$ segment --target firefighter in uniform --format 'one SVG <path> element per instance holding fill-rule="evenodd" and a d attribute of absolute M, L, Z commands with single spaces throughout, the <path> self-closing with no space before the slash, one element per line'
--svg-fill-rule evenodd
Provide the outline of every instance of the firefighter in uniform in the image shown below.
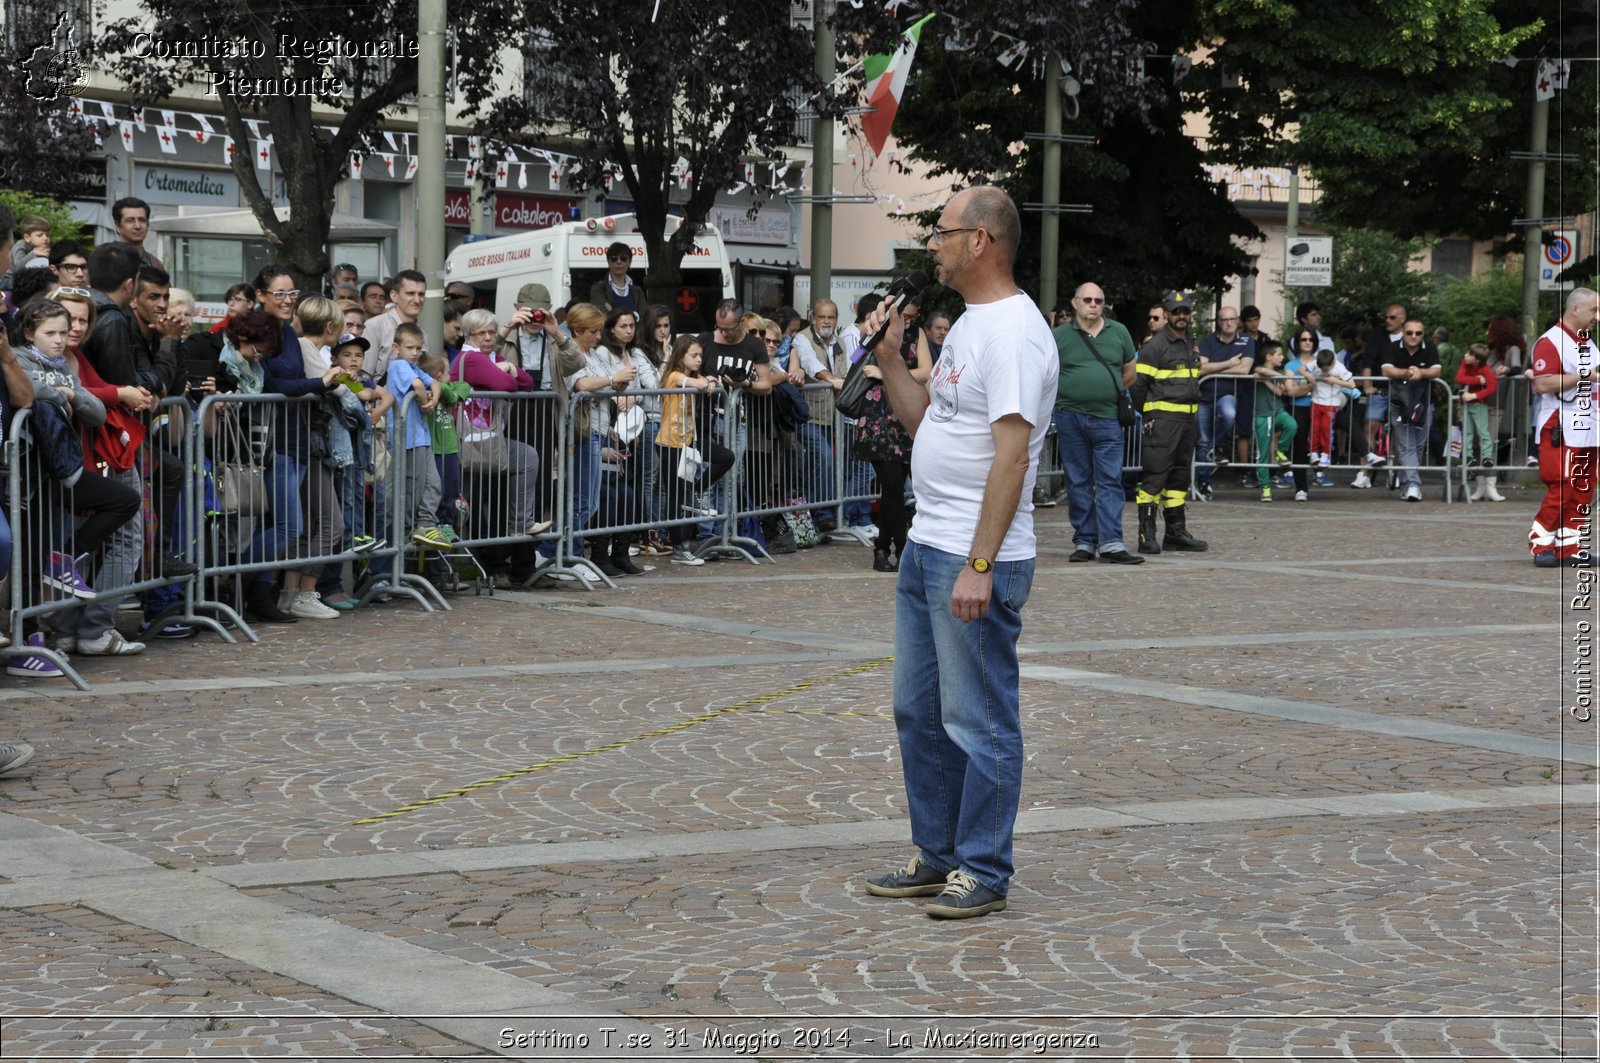
<path fill-rule="evenodd" d="M 1136 377 L 1131 389 L 1132 404 L 1142 415 L 1143 476 L 1138 493 L 1138 551 L 1158 555 L 1164 548 L 1182 551 L 1205 551 L 1208 543 L 1189 534 L 1186 525 L 1186 503 L 1191 481 L 1201 375 L 1237 370 L 1246 362 L 1241 354 L 1221 363 L 1203 360 L 1188 332 L 1193 312 L 1193 299 L 1175 291 L 1163 301 L 1168 323 L 1149 338 L 1139 352 Z M 1157 509 L 1165 519 L 1165 537 L 1157 539 Z"/>

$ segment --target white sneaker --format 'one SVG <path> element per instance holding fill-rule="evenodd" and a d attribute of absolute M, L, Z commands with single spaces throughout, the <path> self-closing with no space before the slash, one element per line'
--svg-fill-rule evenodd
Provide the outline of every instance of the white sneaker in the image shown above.
<path fill-rule="evenodd" d="M 1319 456 L 1318 464 L 1323 467 L 1332 466 L 1331 455 L 1327 453 L 1324 453 Z"/>
<path fill-rule="evenodd" d="M 1386 464 L 1387 460 L 1385 457 L 1381 456 L 1374 452 L 1369 451 L 1365 459 L 1365 464 L 1370 467 L 1377 467 Z"/>
<path fill-rule="evenodd" d="M 1358 473 L 1353 481 L 1349 486 L 1356 489 L 1369 489 L 1373 486 L 1370 478 L 1367 472 L 1363 471 Z"/>
<path fill-rule="evenodd" d="M 293 589 L 285 588 L 280 590 L 277 603 L 279 610 L 285 612 L 291 612 L 298 596 L 298 591 Z"/>
<path fill-rule="evenodd" d="M 297 617 L 309 619 L 331 619 L 339 616 L 341 612 L 321 603 L 319 593 L 315 591 L 302 591 L 297 593 L 287 611 Z"/>
<path fill-rule="evenodd" d="M 1308 493 L 1302 489 L 1295 492 L 1294 501 L 1299 502 L 1308 502 Z"/>
<path fill-rule="evenodd" d="M 1409 502 L 1419 502 L 1423 500 L 1421 489 L 1416 486 L 1407 486 L 1402 495 L 1403 500 Z"/>
<path fill-rule="evenodd" d="M 144 652 L 145 644 L 125 639 L 117 629 L 111 628 L 98 638 L 90 639 L 79 639 L 77 643 L 77 653 L 87 656 L 115 656 L 132 655 Z"/>

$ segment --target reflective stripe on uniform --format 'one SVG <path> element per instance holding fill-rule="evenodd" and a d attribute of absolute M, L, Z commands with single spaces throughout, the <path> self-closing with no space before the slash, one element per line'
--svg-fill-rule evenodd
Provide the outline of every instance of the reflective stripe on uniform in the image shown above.
<path fill-rule="evenodd" d="M 1198 367 L 1181 366 L 1173 369 L 1158 369 L 1147 363 L 1137 363 L 1137 372 L 1157 379 L 1180 378 L 1198 378 L 1200 374 Z"/>
<path fill-rule="evenodd" d="M 1163 508 L 1174 508 L 1184 506 L 1187 500 L 1187 490 L 1163 490 L 1160 500 Z"/>
<path fill-rule="evenodd" d="M 1144 404 L 1143 412 L 1147 413 L 1154 412 L 1165 412 L 1181 414 L 1197 414 L 1197 404 L 1191 403 L 1176 403 L 1164 401 L 1148 401 Z"/>

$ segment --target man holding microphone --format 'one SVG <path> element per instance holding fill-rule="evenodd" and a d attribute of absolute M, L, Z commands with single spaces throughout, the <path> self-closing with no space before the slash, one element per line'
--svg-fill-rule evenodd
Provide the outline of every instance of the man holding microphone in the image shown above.
<path fill-rule="evenodd" d="M 1033 303 L 1017 288 L 1011 272 L 1022 226 L 1014 202 L 998 188 L 980 185 L 952 196 L 928 242 L 941 282 L 964 295 L 968 308 L 948 334 L 928 384 L 917 384 L 899 355 L 905 321 L 896 306 L 885 302 L 863 325 L 869 337 L 888 324 L 875 350 L 893 412 L 913 438 L 912 467 L 917 509 L 897 578 L 894 712 L 916 853 L 903 869 L 869 879 L 867 892 L 884 897 L 932 896 L 924 911 L 934 918 L 967 918 L 1004 910 L 1012 872 L 1012 833 L 1019 802 L 1022 765 L 1017 644 L 1036 559 L 1031 498 L 1054 397 L 1059 363 L 1051 330 Z"/>

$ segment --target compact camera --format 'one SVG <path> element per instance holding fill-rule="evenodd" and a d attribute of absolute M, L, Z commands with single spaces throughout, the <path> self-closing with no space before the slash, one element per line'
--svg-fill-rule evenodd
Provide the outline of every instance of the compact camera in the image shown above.
<path fill-rule="evenodd" d="M 543 309 L 534 308 L 532 311 L 531 319 L 533 323 L 541 324 L 545 321 L 547 314 Z"/>

